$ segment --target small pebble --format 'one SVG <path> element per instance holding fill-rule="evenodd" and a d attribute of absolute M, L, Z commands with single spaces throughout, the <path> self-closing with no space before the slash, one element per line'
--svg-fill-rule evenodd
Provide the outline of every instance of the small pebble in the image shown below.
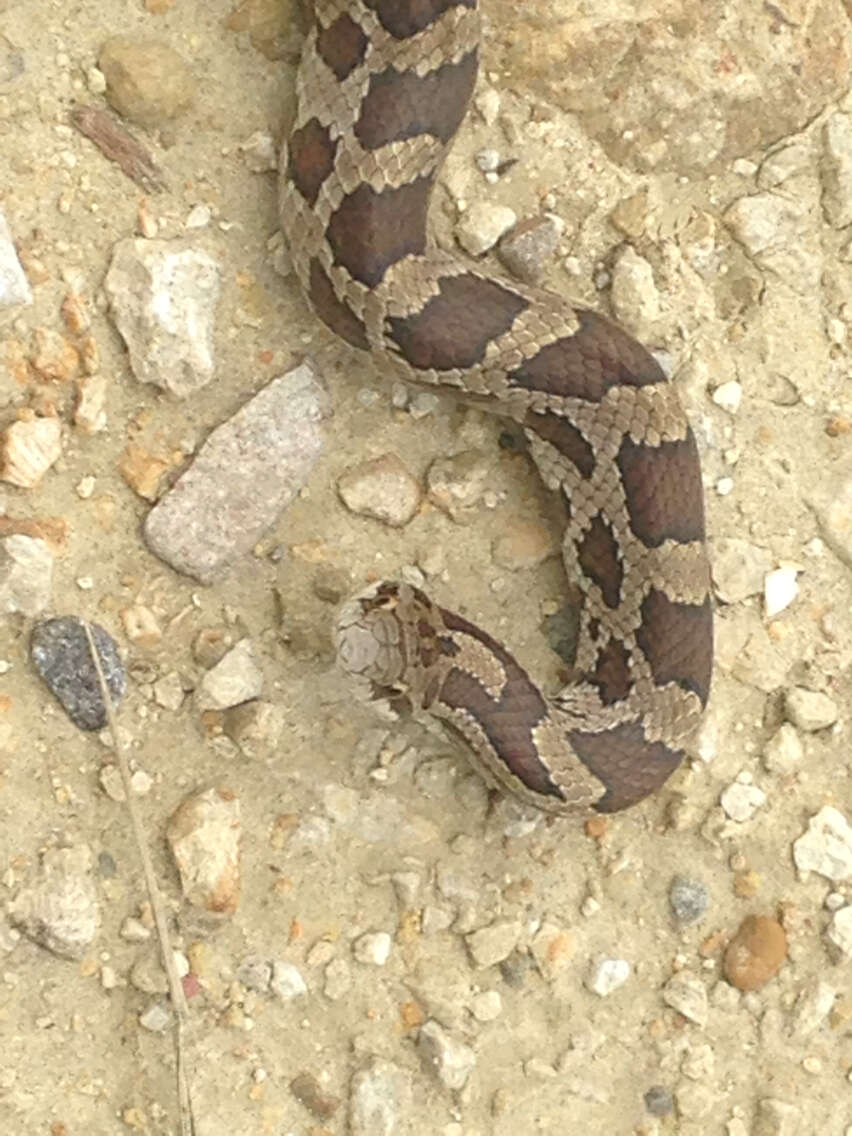
<path fill-rule="evenodd" d="M 605 997 L 609 995 L 625 983 L 630 976 L 631 968 L 629 961 L 621 959 L 604 959 L 593 966 L 586 980 L 586 985 L 589 990 L 601 997 Z"/>
<path fill-rule="evenodd" d="M 272 965 L 272 972 L 270 984 L 271 991 L 284 1001 L 288 1001 L 303 994 L 307 993 L 307 987 L 300 971 L 295 965 L 283 960 L 275 960 Z"/>
<path fill-rule="evenodd" d="M 706 911 L 709 903 L 709 898 L 706 886 L 699 881 L 676 875 L 672 882 L 669 893 L 669 899 L 672 910 L 677 920 L 683 924 L 693 923 L 702 918 Z"/>
<path fill-rule="evenodd" d="M 744 784 L 739 781 L 735 781 L 724 789 L 720 797 L 720 803 L 727 816 L 736 822 L 743 823 L 751 819 L 755 814 L 766 802 L 766 794 L 757 786 L 750 784 Z"/>
<path fill-rule="evenodd" d="M 433 1072 L 447 1089 L 459 1091 L 463 1089 L 476 1063 L 476 1057 L 472 1048 L 455 1037 L 436 1021 L 428 1020 L 420 1029 L 417 1046 L 424 1065 Z"/>
<path fill-rule="evenodd" d="M 785 710 L 788 720 L 801 729 L 807 732 L 812 732 L 832 726 L 838 717 L 838 708 L 836 703 L 826 694 L 801 687 L 795 687 L 785 692 Z"/>
<path fill-rule="evenodd" d="M 654 1085 L 643 1095 L 646 1108 L 651 1115 L 660 1117 L 668 1115 L 674 1110 L 674 1102 L 672 1094 L 665 1086 Z"/>
<path fill-rule="evenodd" d="M 390 955 L 392 943 L 391 936 L 385 932 L 368 932 L 358 937 L 353 944 L 353 953 L 356 960 L 362 963 L 377 966 L 384 966 L 387 962 Z"/>

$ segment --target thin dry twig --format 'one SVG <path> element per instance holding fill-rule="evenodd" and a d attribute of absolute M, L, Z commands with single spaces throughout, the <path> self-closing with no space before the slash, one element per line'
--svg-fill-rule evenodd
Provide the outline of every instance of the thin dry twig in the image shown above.
<path fill-rule="evenodd" d="M 115 162 L 129 178 L 147 192 L 155 192 L 165 189 L 163 174 L 146 148 L 117 121 L 102 108 L 92 105 L 80 105 L 71 109 L 70 120 L 77 130 L 92 141 L 108 159 Z"/>
<path fill-rule="evenodd" d="M 144 877 L 157 931 L 163 964 L 167 977 L 172 1004 L 175 1011 L 175 1043 L 177 1082 L 181 1129 L 181 1136 L 194 1136 L 196 1128 L 192 1106 L 185 1050 L 185 1043 L 190 1023 L 183 986 L 175 965 L 164 907 L 140 815 L 133 796 L 129 766 L 119 738 L 111 697 L 107 685 L 100 658 L 89 623 L 83 620 L 83 626 L 92 660 L 97 674 L 101 695 L 121 777 L 134 835 L 142 864 Z"/>

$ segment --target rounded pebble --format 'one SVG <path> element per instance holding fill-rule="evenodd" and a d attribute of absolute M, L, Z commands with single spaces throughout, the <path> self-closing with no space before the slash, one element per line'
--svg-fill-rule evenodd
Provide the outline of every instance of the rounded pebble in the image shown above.
<path fill-rule="evenodd" d="M 743 921 L 729 944 L 724 957 L 724 973 L 729 982 L 743 992 L 758 990 L 777 974 L 786 959 L 787 949 L 787 939 L 783 927 L 772 917 L 750 915 Z"/>
<path fill-rule="evenodd" d="M 671 883 L 669 894 L 669 901 L 673 912 L 676 918 L 680 923 L 687 924 L 698 921 L 705 913 L 709 903 L 709 898 L 706 886 L 699 881 L 682 876 L 676 876 Z"/>

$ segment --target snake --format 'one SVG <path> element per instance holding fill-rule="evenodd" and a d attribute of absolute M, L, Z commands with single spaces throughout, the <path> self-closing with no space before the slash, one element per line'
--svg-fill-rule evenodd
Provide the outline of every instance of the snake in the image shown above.
<path fill-rule="evenodd" d="M 429 203 L 447 151 L 466 114 L 477 80 L 483 33 L 479 0 L 308 0 L 308 27 L 296 75 L 296 110 L 280 159 L 279 214 L 294 273 L 313 313 L 342 341 L 387 363 L 414 388 L 445 388 L 467 403 L 513 420 L 543 481 L 564 503 L 563 561 L 580 594 L 576 651 L 568 684 L 548 697 L 502 642 L 405 580 L 375 582 L 342 604 L 335 630 L 336 660 L 368 698 L 438 724 L 463 742 L 474 765 L 492 785 L 547 813 L 612 813 L 634 805 L 662 786 L 681 762 L 708 700 L 713 662 L 713 619 L 700 461 L 696 439 L 672 383 L 653 354 L 617 324 L 591 309 L 571 304 L 559 293 L 500 275 L 454 251 L 436 247 L 428 228 Z"/>

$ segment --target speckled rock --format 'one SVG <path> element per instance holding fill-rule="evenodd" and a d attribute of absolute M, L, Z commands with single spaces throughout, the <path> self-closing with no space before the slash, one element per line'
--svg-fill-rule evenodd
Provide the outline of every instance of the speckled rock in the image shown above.
<path fill-rule="evenodd" d="M 759 989 L 778 973 L 786 958 L 787 948 L 786 934 L 777 920 L 769 917 L 752 915 L 744 919 L 728 946 L 724 958 L 724 976 L 738 989 L 745 992 Z"/>
<path fill-rule="evenodd" d="M 323 419 L 328 415 L 328 399 L 309 366 L 304 364 L 270 382 L 210 434 L 183 475 L 150 512 L 142 529 L 148 548 L 178 571 L 208 584 L 242 556 L 247 556 L 301 490 L 323 449 Z"/>
<path fill-rule="evenodd" d="M 695 880 L 682 876 L 676 876 L 672 881 L 669 892 L 669 901 L 673 912 L 679 923 L 686 924 L 695 922 L 703 917 L 707 910 L 709 899 L 707 888 L 701 881 Z"/>
<path fill-rule="evenodd" d="M 75 725 L 84 730 L 101 730 L 106 724 L 107 720 L 99 683 L 82 622 L 72 615 L 43 621 L 34 626 L 30 642 L 31 659 L 41 678 L 61 704 Z M 91 624 L 91 630 L 99 655 L 107 687 L 112 697 L 113 708 L 117 709 L 125 692 L 126 676 L 115 642 L 108 632 L 97 624 Z"/>

